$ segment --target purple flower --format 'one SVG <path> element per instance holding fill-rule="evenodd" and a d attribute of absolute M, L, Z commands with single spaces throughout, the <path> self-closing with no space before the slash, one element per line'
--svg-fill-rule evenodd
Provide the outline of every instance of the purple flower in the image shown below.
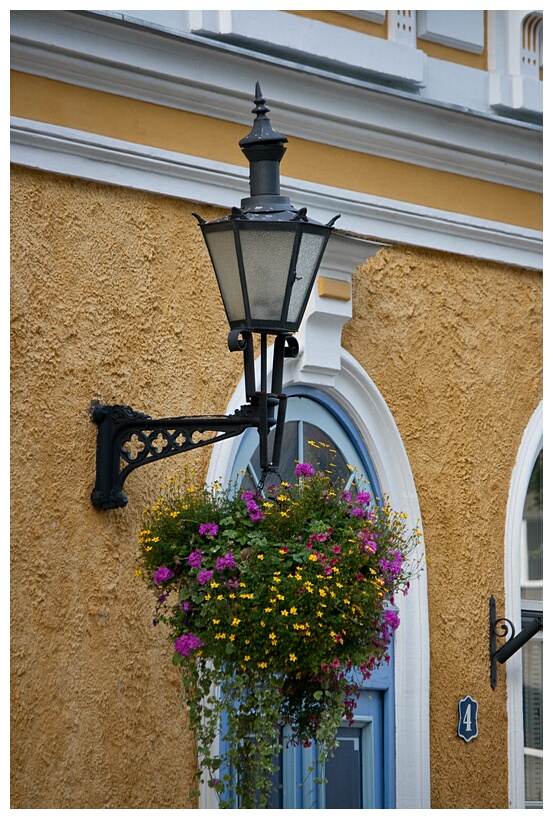
<path fill-rule="evenodd" d="M 383 618 L 388 625 L 394 630 L 398 628 L 400 624 L 400 619 L 396 612 L 391 609 L 384 611 Z"/>
<path fill-rule="evenodd" d="M 214 572 L 211 570 L 203 570 L 198 573 L 197 581 L 201 585 L 205 585 L 210 582 L 213 576 Z"/>
<path fill-rule="evenodd" d="M 219 528 L 218 524 L 214 523 L 208 523 L 204 523 L 199 526 L 199 534 L 206 536 L 215 537 L 218 533 Z"/>
<path fill-rule="evenodd" d="M 190 652 L 199 648 L 205 644 L 195 635 L 192 632 L 181 636 L 174 642 L 175 650 L 184 657 L 189 657 Z"/>
<path fill-rule="evenodd" d="M 343 494 L 342 492 L 342 498 L 347 502 L 345 503 L 350 503 L 351 501 L 351 494 L 348 490 L 344 490 Z"/>
<path fill-rule="evenodd" d="M 298 463 L 295 468 L 295 474 L 299 477 L 303 476 L 310 477 L 315 475 L 315 468 L 309 463 Z"/>
<path fill-rule="evenodd" d="M 174 574 L 171 570 L 164 566 L 160 566 L 154 573 L 153 578 L 153 583 L 156 585 L 160 585 L 164 582 L 174 577 Z"/>
<path fill-rule="evenodd" d="M 235 560 L 234 555 L 230 553 L 227 553 L 222 557 L 217 558 L 216 563 L 216 570 L 222 571 L 227 568 L 235 568 Z"/>
<path fill-rule="evenodd" d="M 251 500 L 254 498 L 254 494 L 252 490 L 247 490 L 242 493 L 241 498 L 242 500 L 247 501 Z"/>
<path fill-rule="evenodd" d="M 367 504 L 371 502 L 371 497 L 370 493 L 361 491 L 357 494 L 357 498 L 356 499 L 357 503 L 362 504 Z"/>
<path fill-rule="evenodd" d="M 382 570 L 390 575 L 395 576 L 399 575 L 401 571 L 403 559 L 402 552 L 396 551 L 393 557 L 392 561 L 384 558 L 379 561 L 379 565 Z"/>
<path fill-rule="evenodd" d="M 183 612 L 188 611 L 191 609 L 191 604 L 189 601 L 186 601 L 182 602 L 180 607 Z"/>
<path fill-rule="evenodd" d="M 192 551 L 188 558 L 188 562 L 190 566 L 196 568 L 200 567 L 202 563 L 202 559 L 203 555 L 202 550 L 198 549 Z"/>
<path fill-rule="evenodd" d="M 356 507 L 351 510 L 351 513 L 354 517 L 361 518 L 365 517 L 365 510 L 359 507 Z"/>
<path fill-rule="evenodd" d="M 254 522 L 264 519 L 265 517 L 254 500 L 247 500 L 247 506 L 248 514 L 251 520 Z"/>

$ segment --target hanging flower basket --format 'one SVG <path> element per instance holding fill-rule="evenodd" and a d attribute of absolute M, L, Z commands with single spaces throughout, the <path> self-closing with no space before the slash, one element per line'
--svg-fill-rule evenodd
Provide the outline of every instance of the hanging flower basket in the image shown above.
<path fill-rule="evenodd" d="M 381 663 L 389 660 L 387 649 L 400 620 L 393 604 L 396 592 L 408 593 L 409 581 L 418 570 L 408 561 L 418 544 L 419 530 L 407 531 L 405 514 L 394 512 L 387 503 L 379 503 L 366 492 L 349 493 L 310 464 L 297 464 L 295 484 L 269 487 L 266 493 L 224 491 L 218 486 L 200 489 L 172 480 L 157 505 L 147 511 L 140 538 L 142 570 L 157 598 L 155 621 L 167 623 L 174 649 L 173 662 L 181 668 L 190 721 L 196 740 L 200 774 L 218 793 L 221 807 L 266 808 L 284 732 L 288 742 L 306 745 L 316 742 L 319 763 L 336 745 L 336 731 L 343 719 L 351 721 L 361 685 Z M 219 735 L 223 751 L 218 755 L 212 750 Z"/>

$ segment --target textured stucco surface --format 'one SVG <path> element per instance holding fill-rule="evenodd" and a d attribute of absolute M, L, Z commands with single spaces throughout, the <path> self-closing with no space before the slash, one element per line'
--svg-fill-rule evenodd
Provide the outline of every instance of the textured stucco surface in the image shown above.
<path fill-rule="evenodd" d="M 208 208 L 15 168 L 12 178 L 12 624 L 12 806 L 19 808 L 174 808 L 196 805 L 189 795 L 194 765 L 192 747 L 179 697 L 181 687 L 172 665 L 170 646 L 155 633 L 151 622 L 153 601 L 143 581 L 135 576 L 135 552 L 142 510 L 154 498 L 163 475 L 175 469 L 180 457 L 134 472 L 125 485 L 131 500 L 127 509 L 98 513 L 88 501 L 94 480 L 96 427 L 88 420 L 91 400 L 128 404 L 155 417 L 223 412 L 242 371 L 241 355 L 226 352 L 227 324 L 201 234 L 190 211 L 196 209 L 212 219 L 219 215 Z M 200 469 L 205 468 L 209 454 L 200 454 Z"/>
<path fill-rule="evenodd" d="M 504 612 L 504 533 L 509 484 L 523 432 L 541 397 L 541 337 L 542 331 L 541 274 L 428 251 L 396 248 L 384 250 L 357 271 L 354 281 L 354 316 L 344 331 L 343 344 L 369 372 L 391 410 L 405 445 L 417 488 L 426 542 L 431 654 L 430 683 L 431 790 L 432 808 L 508 808 L 505 666 L 499 666 L 497 690 L 492 691 L 489 681 L 488 602 L 491 593 L 497 598 L 499 614 Z M 479 702 L 479 736 L 467 744 L 457 736 L 458 700 L 468 694 Z"/>
<path fill-rule="evenodd" d="M 12 174 L 12 571 L 12 793 L 13 808 L 194 808 L 190 795 L 194 758 L 169 645 L 151 628 L 151 595 L 135 573 L 135 552 L 142 510 L 155 496 L 164 474 L 176 470 L 180 457 L 134 472 L 125 485 L 131 501 L 127 509 L 101 513 L 91 508 L 96 432 L 88 417 L 91 400 L 129 404 L 154 416 L 223 412 L 242 374 L 241 356 L 226 351 L 227 326 L 204 244 L 191 210 L 212 219 L 221 214 L 208 207 L 14 167 Z M 433 808 L 507 807 L 507 737 L 504 668 L 495 693 L 489 688 L 487 602 L 492 592 L 503 608 L 503 536 L 509 480 L 524 429 L 541 396 L 541 277 L 536 273 L 419 250 L 388 248 L 360 268 L 354 278 L 354 316 L 344 330 L 343 344 L 371 375 L 391 409 L 405 444 L 417 486 L 427 547 L 431 650 L 431 779 Z M 480 703 L 480 736 L 467 745 L 456 736 L 458 699 L 469 693 Z M 211 451 L 198 452 L 199 472 L 205 471 Z"/>

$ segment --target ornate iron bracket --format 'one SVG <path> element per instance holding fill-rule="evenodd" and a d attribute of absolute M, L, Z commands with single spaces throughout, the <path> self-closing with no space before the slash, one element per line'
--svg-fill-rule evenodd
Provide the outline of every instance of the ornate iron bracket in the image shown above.
<path fill-rule="evenodd" d="M 91 418 L 98 426 L 96 465 L 96 483 L 90 500 L 96 508 L 105 510 L 123 507 L 129 502 L 123 490 L 124 481 L 133 470 L 148 463 L 217 442 L 227 438 L 239 435 L 249 427 L 259 427 L 259 410 L 257 406 L 245 405 L 229 416 L 205 416 L 152 419 L 146 414 L 134 411 L 131 407 L 119 405 L 104 405 L 97 403 L 91 407 Z"/>
<path fill-rule="evenodd" d="M 538 632 L 543 629 L 543 617 L 536 618 L 517 634 L 514 624 L 508 618 L 497 618 L 495 597 L 491 596 L 489 602 L 490 626 L 490 681 L 492 689 L 496 689 L 497 679 L 497 662 L 504 663 Z M 503 637 L 507 638 L 503 645 L 497 648 L 497 637 Z"/>
<path fill-rule="evenodd" d="M 129 502 L 122 486 L 131 471 L 146 464 L 242 434 L 248 428 L 257 427 L 260 438 L 260 460 L 263 476 L 278 470 L 284 430 L 287 397 L 282 391 L 284 358 L 298 356 L 299 346 L 296 338 L 286 333 L 276 337 L 274 347 L 272 380 L 270 393 L 267 384 L 267 337 L 261 333 L 261 361 L 260 390 L 256 392 L 253 341 L 251 332 L 232 331 L 229 336 L 229 349 L 243 351 L 245 376 L 246 398 L 249 402 L 228 416 L 196 416 L 155 419 L 128 406 L 93 403 L 91 407 L 91 419 L 98 427 L 96 462 L 96 483 L 90 499 L 95 508 L 106 510 L 124 507 Z M 269 431 L 276 425 L 276 431 L 271 454 L 268 445 Z"/>

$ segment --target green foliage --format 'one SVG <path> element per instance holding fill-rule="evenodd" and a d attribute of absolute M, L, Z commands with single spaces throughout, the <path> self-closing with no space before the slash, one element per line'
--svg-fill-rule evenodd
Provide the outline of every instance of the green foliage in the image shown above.
<path fill-rule="evenodd" d="M 418 567 L 408 564 L 421 532 L 406 530 L 406 515 L 392 511 L 388 503 L 378 504 L 365 491 L 355 497 L 307 464 L 297 465 L 298 484 L 270 487 L 266 493 L 223 491 L 219 486 L 198 488 L 173 479 L 156 505 L 147 511 L 140 538 L 142 571 L 157 596 L 156 621 L 167 622 L 174 647 L 173 662 L 181 667 L 185 696 L 203 775 L 220 796 L 220 807 L 232 807 L 227 794 L 234 791 L 242 808 L 266 807 L 279 748 L 280 729 L 287 724 L 293 744 L 316 742 L 320 762 L 335 745 L 336 730 L 343 718 L 352 720 L 360 683 L 388 658 L 387 649 L 400 620 L 393 607 L 393 593 L 405 592 Z M 211 749 L 223 729 L 221 755 Z"/>

